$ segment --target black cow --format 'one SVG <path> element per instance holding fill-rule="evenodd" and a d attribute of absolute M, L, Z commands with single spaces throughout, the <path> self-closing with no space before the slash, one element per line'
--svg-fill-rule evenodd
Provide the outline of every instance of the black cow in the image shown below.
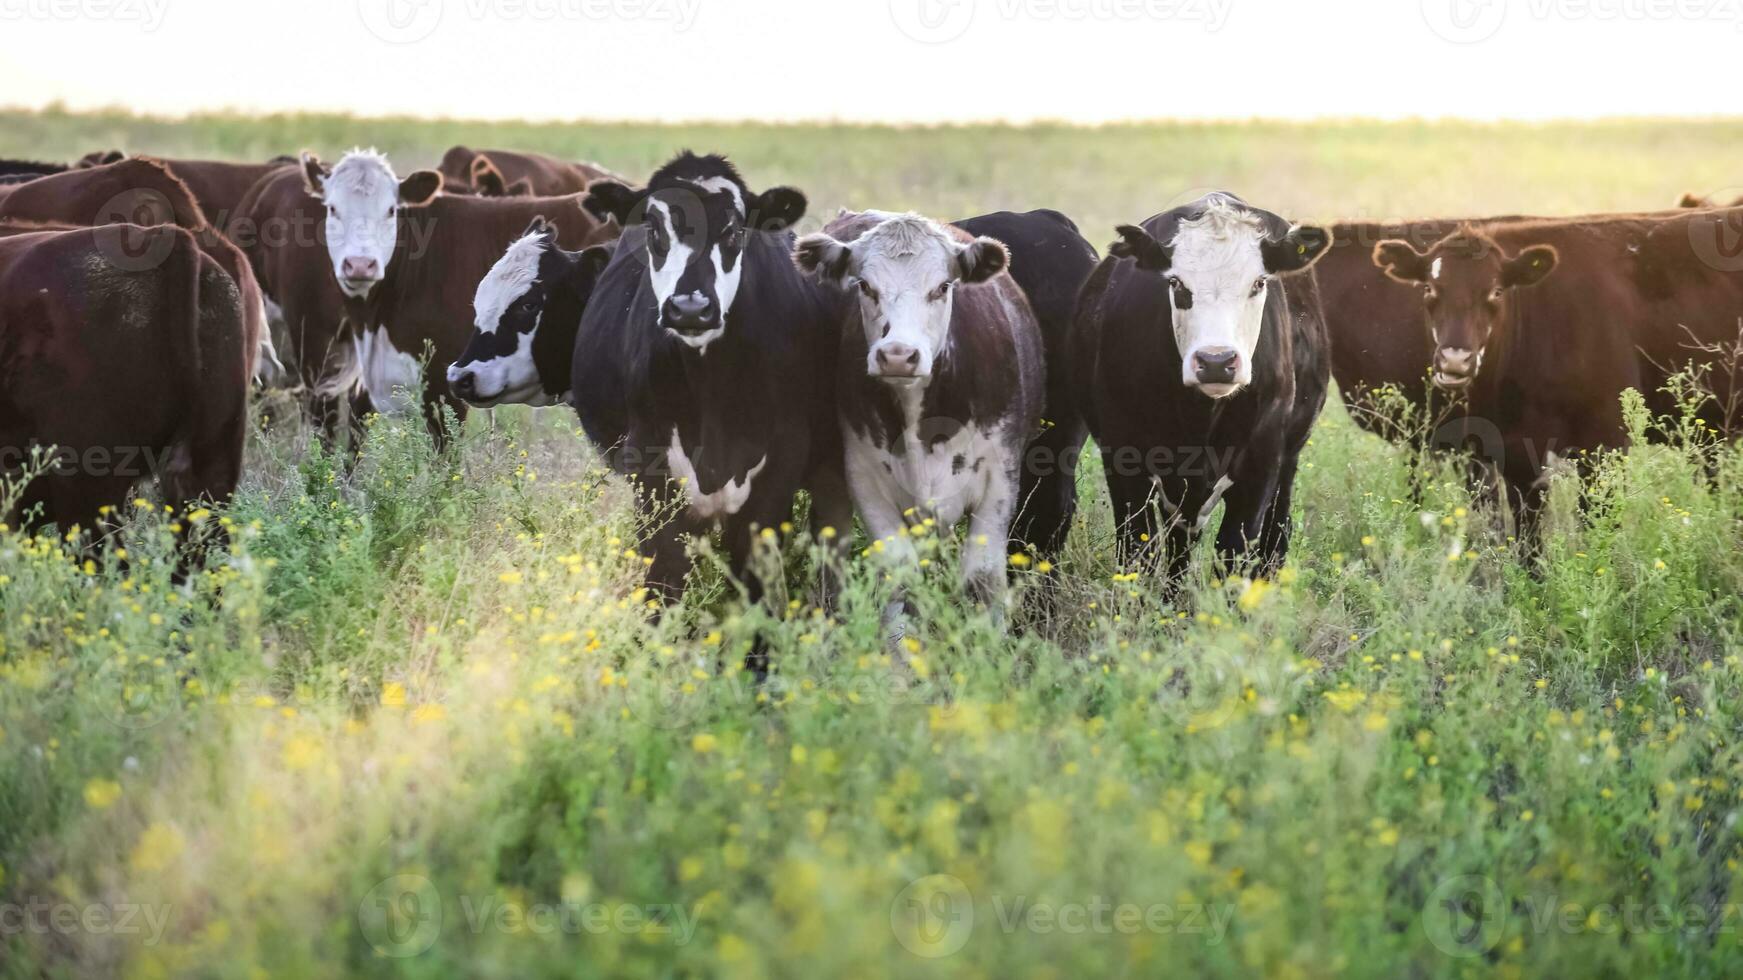
<path fill-rule="evenodd" d="M 1330 244 L 1330 234 L 1315 227 L 1293 227 L 1283 218 L 1220 192 L 1151 218 L 1142 227 L 1124 226 L 1081 296 L 1071 347 L 1072 376 L 1104 460 L 1124 562 L 1146 561 L 1165 543 L 1170 585 L 1177 584 L 1189 560 L 1190 546 L 1221 500 L 1228 506 L 1216 541 L 1221 564 L 1229 570 L 1247 571 L 1273 572 L 1286 558 L 1291 526 L 1290 505 L 1298 457 L 1324 401 L 1329 377 L 1329 350 L 1312 295 L 1290 295 L 1278 279 L 1308 269 Z M 1311 294 L 1312 277 L 1304 277 L 1299 288 Z"/>
<path fill-rule="evenodd" d="M 574 361 L 574 405 L 592 435 L 609 445 L 621 424 L 623 437 L 613 465 L 647 477 L 640 497 L 645 518 L 675 512 L 677 516 L 644 533 L 648 586 L 666 601 L 680 597 L 691 565 L 685 546 L 689 537 L 717 526 L 723 531 L 731 571 L 753 603 L 760 601 L 766 584 L 747 571 L 758 530 L 772 533 L 791 517 L 795 493 L 808 485 L 813 491 L 813 520 L 845 531 L 851 518 L 842 486 L 840 440 L 829 379 L 842 294 L 807 281 L 793 264 L 791 225 L 803 216 L 807 201 L 799 191 L 782 186 L 754 194 L 724 157 L 685 152 L 655 172 L 644 190 L 605 180 L 591 185 L 585 206 L 599 218 L 614 218 L 627 230 L 583 315 Z M 759 676 L 768 666 L 760 642 L 746 661 Z M 620 372 L 621 384 L 592 384 L 589 374 Z"/>

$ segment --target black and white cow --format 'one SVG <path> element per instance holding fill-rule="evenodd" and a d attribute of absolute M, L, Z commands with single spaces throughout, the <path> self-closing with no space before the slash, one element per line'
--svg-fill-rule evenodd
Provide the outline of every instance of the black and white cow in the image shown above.
<path fill-rule="evenodd" d="M 772 532 L 791 518 L 796 491 L 807 486 L 813 491 L 813 523 L 845 530 L 852 516 L 842 485 L 839 437 L 828 368 L 835 350 L 836 315 L 845 298 L 804 278 L 790 261 L 794 237 L 787 229 L 804 215 L 806 200 L 799 191 L 781 186 L 754 194 L 724 157 L 684 153 L 656 171 L 644 190 L 609 181 L 592 184 L 585 206 L 596 216 L 615 218 L 626 230 L 583 315 L 574 359 L 573 404 L 596 441 L 624 432 L 612 465 L 645 478 L 641 500 L 647 517 L 675 512 L 677 517 L 647 530 L 642 549 L 651 560 L 646 584 L 667 601 L 681 595 L 691 564 L 686 547 L 689 537 L 719 527 L 729 555 L 729 567 L 753 603 L 760 601 L 766 584 L 746 572 L 758 531 Z M 754 672 L 767 670 L 761 644 L 746 661 Z M 601 383 L 592 383 L 588 372 L 605 372 Z"/>
<path fill-rule="evenodd" d="M 1017 505 L 1024 450 L 1038 429 L 1046 373 L 1040 327 L 1023 291 L 1005 271 L 1010 261 L 1006 245 L 915 214 L 846 213 L 798 243 L 795 259 L 803 270 L 831 284 L 857 287 L 858 300 L 844 311 L 837 382 L 849 486 L 865 528 L 897 565 L 912 566 L 917 560 L 909 530 L 928 519 L 948 529 L 966 517 L 970 525 L 961 563 L 969 592 L 1001 618 L 1007 541 Z M 885 616 L 890 627 L 902 608 L 893 601 Z"/>
<path fill-rule="evenodd" d="M 1299 453 L 1324 402 L 1329 376 L 1329 351 L 1308 276 L 1284 280 L 1313 266 L 1332 240 L 1320 227 L 1297 226 L 1228 194 L 1216 193 L 1119 231 L 1122 236 L 1091 277 L 1081 297 L 1072 343 L 1072 375 L 1106 469 L 1123 562 L 1148 562 L 1158 543 L 1165 543 L 1171 584 L 1179 582 L 1197 534 L 1205 527 L 1220 500 L 1227 508 L 1216 541 L 1220 562 L 1227 571 L 1259 571 L 1269 575 L 1285 561 L 1290 536 L 1292 491 Z"/>
<path fill-rule="evenodd" d="M 474 406 L 487 408 L 506 404 L 551 405 L 570 402 L 573 355 L 583 311 L 616 247 L 616 242 L 572 252 L 559 248 L 557 228 L 541 216 L 508 249 L 479 284 L 474 302 L 475 332 L 463 353 L 446 371 L 451 392 Z"/>

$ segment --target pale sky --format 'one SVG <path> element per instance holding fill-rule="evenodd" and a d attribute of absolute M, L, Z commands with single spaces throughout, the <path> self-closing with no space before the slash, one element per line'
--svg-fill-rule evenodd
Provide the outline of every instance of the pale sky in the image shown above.
<path fill-rule="evenodd" d="M 1652 115 L 1701 116 L 1743 112 L 1736 65 L 1743 42 L 1743 0 L 0 0 L 0 106 L 118 107 L 166 115 L 204 109 L 311 110 L 495 119 L 969 121 L 1375 117 L 1562 118 Z"/>

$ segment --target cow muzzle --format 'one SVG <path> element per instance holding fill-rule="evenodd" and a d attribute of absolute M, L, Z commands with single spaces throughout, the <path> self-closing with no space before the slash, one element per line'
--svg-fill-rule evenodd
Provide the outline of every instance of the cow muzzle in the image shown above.
<path fill-rule="evenodd" d="M 661 319 L 663 326 L 682 336 L 694 337 L 706 334 L 720 328 L 720 319 L 717 307 L 712 298 L 700 291 L 684 295 L 674 295 L 662 304 Z"/>
<path fill-rule="evenodd" d="M 1481 352 L 1460 348 L 1441 347 L 1436 351 L 1432 379 L 1435 385 L 1444 389 L 1460 389 L 1469 385 L 1476 375 L 1481 359 Z"/>
<path fill-rule="evenodd" d="M 342 291 L 349 296 L 355 297 L 364 295 L 383 278 L 380 262 L 376 258 L 348 257 L 342 261 L 339 278 Z"/>
<path fill-rule="evenodd" d="M 1240 373 L 1242 365 L 1240 352 L 1231 347 L 1205 347 L 1193 353 L 1191 361 L 1195 384 L 1204 393 L 1213 398 L 1225 397 L 1238 390 Z"/>
<path fill-rule="evenodd" d="M 881 380 L 902 383 L 913 383 L 926 377 L 922 372 L 922 352 L 917 348 L 903 343 L 891 342 L 878 345 L 873 352 L 871 375 Z"/>

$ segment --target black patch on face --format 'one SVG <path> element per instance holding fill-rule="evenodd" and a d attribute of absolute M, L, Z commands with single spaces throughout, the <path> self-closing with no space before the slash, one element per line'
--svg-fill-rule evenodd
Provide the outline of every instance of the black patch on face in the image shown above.
<path fill-rule="evenodd" d="M 1192 309 L 1193 305 L 1193 292 L 1176 278 L 1170 278 L 1169 283 L 1174 305 L 1177 310 L 1184 311 Z"/>
<path fill-rule="evenodd" d="M 959 475 L 966 466 L 967 462 L 965 455 L 959 454 L 952 459 L 952 475 Z"/>

